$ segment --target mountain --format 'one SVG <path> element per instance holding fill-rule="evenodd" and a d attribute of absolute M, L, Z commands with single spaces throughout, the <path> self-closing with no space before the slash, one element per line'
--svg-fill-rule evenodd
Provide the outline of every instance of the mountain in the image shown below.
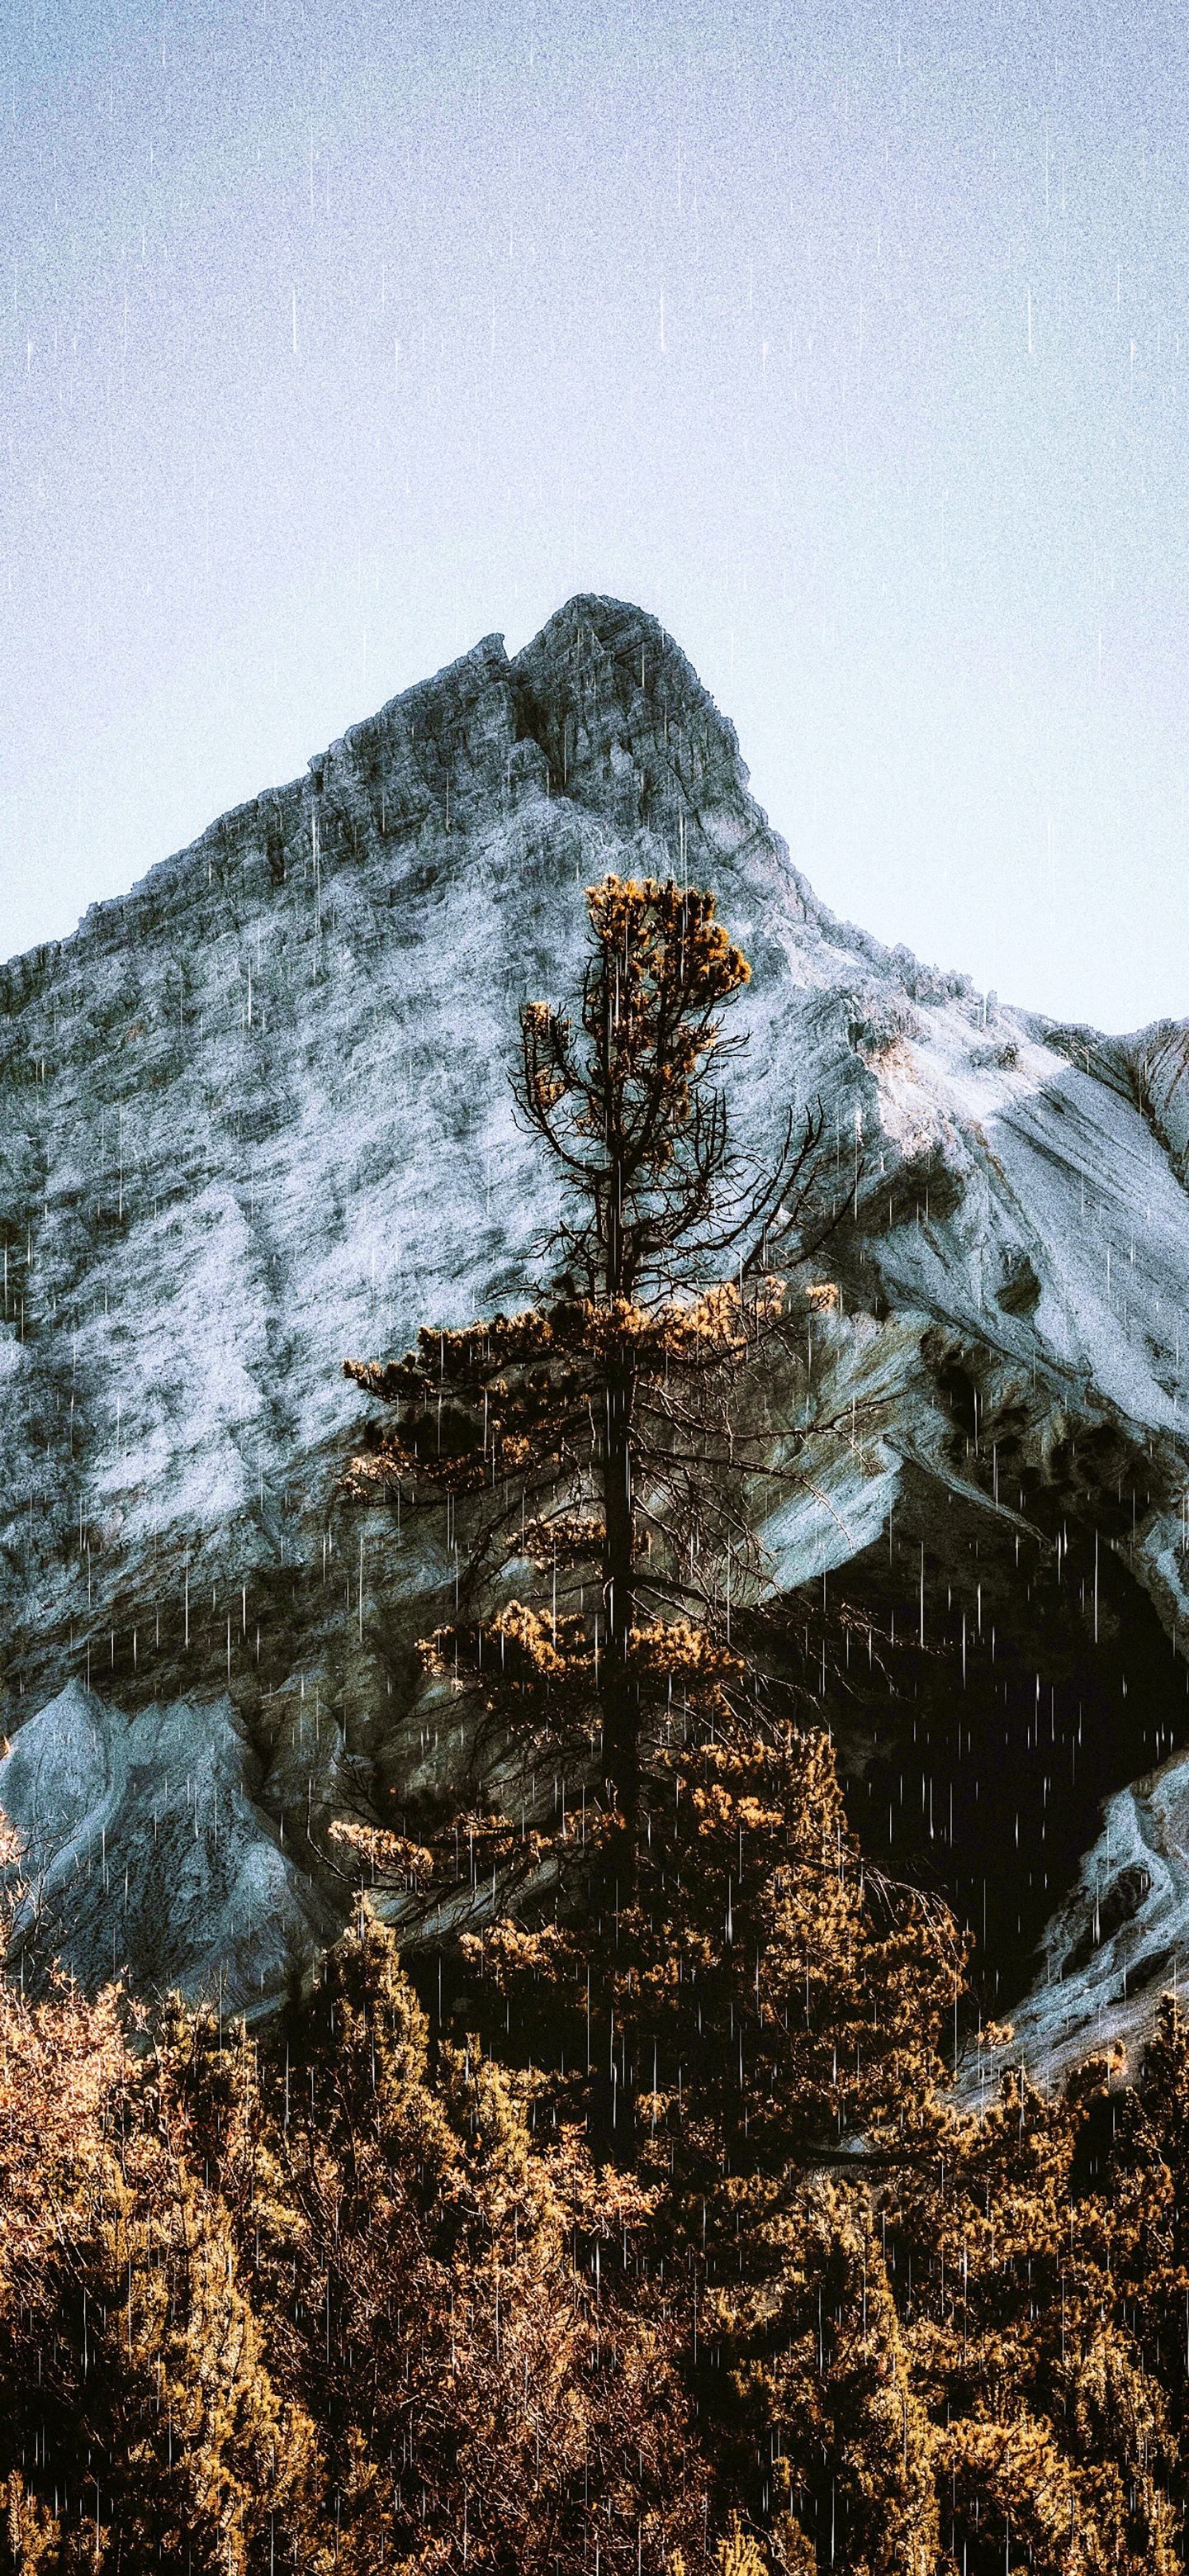
<path fill-rule="evenodd" d="M 0 1796 L 41 1841 L 44 1901 L 80 1971 L 217 1992 L 228 2009 L 264 2009 L 342 1919 L 346 1894 L 321 1856 L 326 1824 L 362 1793 L 412 1780 L 433 1758 L 409 1647 L 454 1601 L 446 1529 L 331 1505 L 332 1477 L 366 1412 L 340 1361 L 402 1350 L 423 1320 L 453 1322 L 527 1298 L 555 1185 L 511 1115 L 519 1001 L 572 991 L 588 883 L 611 867 L 708 883 L 755 972 L 740 1013 L 751 1041 L 727 1075 L 733 1129 L 757 1155 L 773 1150 L 788 1108 L 821 1100 L 839 1196 L 851 1201 L 817 1284 L 811 1404 L 825 1423 L 814 1483 L 764 1526 L 796 1653 L 802 1587 L 823 1585 L 846 1620 L 852 1691 L 823 1712 L 836 1729 L 852 1813 L 874 1862 L 947 1893 L 979 1934 L 983 2002 L 1014 2013 L 1021 2047 L 1051 2073 L 1107 2038 L 1134 2047 L 1189 1938 L 1188 1555 L 1180 1341 L 1189 1335 L 1189 1023 L 1114 1039 L 1012 1009 L 833 918 L 751 798 L 736 736 L 669 635 L 636 607 L 579 596 L 512 660 L 496 635 L 313 758 L 305 777 L 228 814 L 119 901 L 92 907 L 73 937 L 14 960 L 0 976 L 0 1397 L 4 1459 Z"/>

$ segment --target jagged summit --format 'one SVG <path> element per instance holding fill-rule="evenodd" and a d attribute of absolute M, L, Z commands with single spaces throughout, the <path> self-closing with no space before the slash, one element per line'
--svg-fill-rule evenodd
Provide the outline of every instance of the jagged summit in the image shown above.
<path fill-rule="evenodd" d="M 659 859 L 695 874 L 722 867 L 746 848 L 770 903 L 836 933 L 840 926 L 789 860 L 787 849 L 751 796 L 736 733 L 672 638 L 648 611 L 610 598 L 579 593 L 512 659 L 500 634 L 491 634 L 310 757 L 305 775 L 224 813 L 191 845 L 157 864 L 127 895 L 92 904 L 78 930 L 97 945 L 119 944 L 158 924 L 177 897 L 200 898 L 202 876 L 221 895 L 233 854 L 258 841 L 275 879 L 284 871 L 284 851 L 317 841 L 320 866 L 360 852 L 373 836 L 397 845 L 423 837 L 459 840 L 530 800 L 561 798 L 600 819 L 615 842 L 645 827 Z M 3 969 L 0 1000 L 9 1015 L 67 942 L 40 945 Z M 894 956 L 910 990 L 933 983 L 957 990 L 963 979 L 938 979 L 902 948 Z M 891 953 L 848 924 L 855 953 L 883 965 Z"/>
<path fill-rule="evenodd" d="M 756 971 L 739 1013 L 751 1042 L 728 1076 L 737 1134 L 761 1156 L 792 1105 L 821 1097 L 847 1224 L 835 1239 L 814 1345 L 813 1404 L 850 1433 L 823 1438 L 817 1490 L 772 1513 L 764 1533 L 795 1644 L 800 1586 L 825 1580 L 891 1644 L 907 1727 L 877 1688 L 842 1738 L 855 1820 L 879 1859 L 945 1888 L 982 1937 L 1003 2006 L 1048 1962 L 1023 2027 L 1050 2064 L 1083 2047 L 1089 2027 L 1135 2029 L 1189 1908 L 1172 1795 L 1143 1784 L 1185 1736 L 1184 1352 L 1189 1339 L 1189 1029 L 1111 1041 L 1035 1019 L 840 922 L 817 899 L 751 795 L 735 732 L 658 621 L 625 602 L 579 596 L 511 660 L 496 635 L 347 731 L 290 784 L 236 809 L 61 941 L 9 964 L 0 997 L 0 1234 L 5 1248 L 0 1417 L 7 1471 L 0 1542 L 0 1725 L 26 1747 L 8 1782 L 89 1885 L 76 1925 L 80 1960 L 225 1976 L 231 2002 L 269 2002 L 288 1947 L 322 1939 L 339 1900 L 317 1854 L 322 1830 L 354 1791 L 411 1780 L 433 1756 L 407 1648 L 453 1597 L 446 1533 L 330 1511 L 331 1478 L 359 1415 L 340 1360 L 404 1347 L 423 1319 L 458 1320 L 529 1295 L 555 1186 L 512 1123 L 507 1078 L 523 995 L 569 993 L 584 929 L 583 887 L 610 866 L 707 882 Z M 1107 1936 L 1092 1940 L 1102 1798 L 1138 1850 Z M 167 1901 L 132 1901 L 156 1834 L 188 1859 Z M 255 1936 L 260 1889 L 272 1889 L 284 1938 Z"/>

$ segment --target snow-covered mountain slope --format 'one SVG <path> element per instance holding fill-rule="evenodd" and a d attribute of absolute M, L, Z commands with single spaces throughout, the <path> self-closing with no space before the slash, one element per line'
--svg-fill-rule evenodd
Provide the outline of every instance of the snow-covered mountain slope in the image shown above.
<path fill-rule="evenodd" d="M 855 1820 L 877 1856 L 946 1888 L 983 1939 L 985 1999 L 1004 2011 L 1044 1968 L 1019 2026 L 1037 2063 L 1091 2045 L 1129 1957 L 1119 2033 L 1137 2032 L 1189 1917 L 1174 1824 L 1148 1894 L 1103 1905 L 1102 1798 L 1173 1818 L 1187 1720 L 1183 1345 L 1189 1332 L 1189 1026 L 1119 1040 L 1051 1026 L 874 942 L 820 906 L 750 796 L 735 736 L 670 638 L 634 607 L 576 598 L 512 661 L 496 636 L 332 745 L 300 780 L 240 808 L 61 943 L 15 961 L 0 978 L 0 1143 L 3 1727 L 14 1741 L 0 1793 L 61 1849 L 55 1884 L 87 1887 L 79 1956 L 149 1979 L 221 1980 L 232 2003 L 269 2001 L 294 1950 L 324 1938 L 341 1896 L 316 1855 L 326 1821 L 358 1790 L 407 1778 L 427 1753 L 407 1645 L 454 1597 L 444 1532 L 329 1509 L 332 1476 L 361 1414 L 340 1359 L 404 1348 L 419 1322 L 509 1306 L 528 1291 L 555 1184 L 512 1120 L 508 1081 L 521 998 L 573 990 L 588 882 L 611 866 L 707 882 L 756 971 L 739 1014 L 752 1036 L 728 1077 L 735 1134 L 763 1154 L 793 1105 L 820 1099 L 849 1220 L 833 1240 L 808 1402 L 854 1429 L 822 1440 L 816 1485 L 767 1526 L 781 1586 L 832 1585 L 858 1639 L 869 1621 L 897 1685 L 836 1711 Z M 157 1775 L 182 1790 L 185 1867 L 163 1869 Z M 235 1851 L 212 1838 L 216 1777 Z M 1169 1791 L 1130 1790 L 1157 1763 Z"/>

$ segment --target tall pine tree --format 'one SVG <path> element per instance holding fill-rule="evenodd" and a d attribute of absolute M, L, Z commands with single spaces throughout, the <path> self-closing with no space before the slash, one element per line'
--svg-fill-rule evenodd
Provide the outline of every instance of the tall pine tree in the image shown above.
<path fill-rule="evenodd" d="M 523 1009 L 516 1101 L 562 1179 L 561 1221 L 549 1245 L 558 1290 L 537 1308 L 454 1330 L 427 1326 L 403 1361 L 343 1365 L 388 1411 L 343 1479 L 348 1495 L 444 1510 L 459 1555 L 458 1616 L 425 1641 L 422 1655 L 440 1690 L 469 1709 L 470 1767 L 412 1806 L 412 1826 L 375 1844 L 369 1820 L 354 1830 L 399 1896 L 401 1917 L 481 1945 L 485 1975 L 499 1977 L 505 2042 L 550 2069 L 603 2155 L 634 2161 L 641 2087 L 667 2089 L 709 2054 L 678 2039 L 650 1961 L 669 1941 L 682 1864 L 661 1857 L 694 1808 L 681 1809 L 681 1761 L 774 1759 L 810 1799 L 811 1757 L 791 1744 L 802 1701 L 790 1690 L 781 1636 L 762 1615 L 770 1577 L 759 1533 L 765 1513 L 791 1488 L 812 1483 L 818 1444 L 837 1424 L 807 1413 L 799 1308 L 788 1281 L 819 1253 L 844 1212 L 822 1151 L 822 1105 L 788 1121 L 774 1171 L 757 1170 L 733 1146 L 719 1072 L 741 1040 L 724 1034 L 724 1017 L 751 971 L 717 919 L 711 893 L 611 877 L 587 891 L 589 946 L 575 1019 L 539 1002 Z M 720 1874 L 723 1922 L 746 1900 L 725 1861 Z M 706 1867 L 709 1801 L 696 1866 Z"/>

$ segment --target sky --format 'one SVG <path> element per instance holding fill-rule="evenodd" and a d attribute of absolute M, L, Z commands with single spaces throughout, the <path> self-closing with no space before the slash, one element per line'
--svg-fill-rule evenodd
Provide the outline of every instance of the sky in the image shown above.
<path fill-rule="evenodd" d="M 68 934 L 90 901 L 122 891 L 226 809 L 291 776 L 345 727 L 496 630 L 514 652 L 576 590 L 633 599 L 661 618 L 737 730 L 755 793 L 821 898 L 844 917 L 1034 1009 L 1120 1031 L 1189 1011 L 1185 860 L 1189 779 L 1189 20 L 1179 6 L 1040 0 L 704 0 L 184 0 L 11 0 L 0 43 L 0 956 Z"/>

